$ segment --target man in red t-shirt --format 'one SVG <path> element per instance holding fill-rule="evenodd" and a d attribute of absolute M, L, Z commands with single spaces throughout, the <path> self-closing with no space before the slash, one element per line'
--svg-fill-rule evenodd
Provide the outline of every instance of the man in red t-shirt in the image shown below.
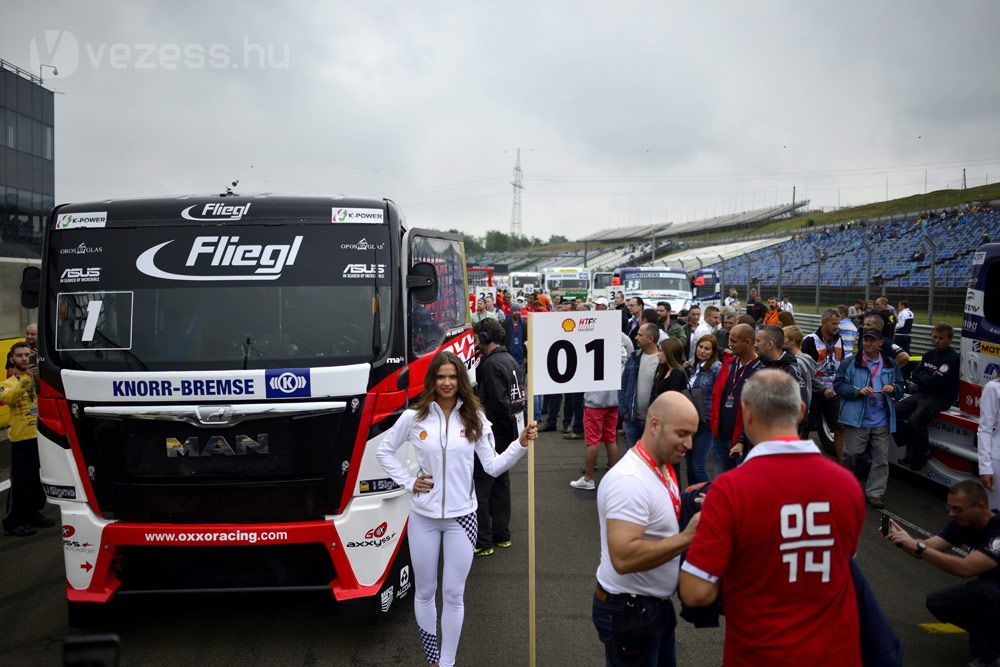
<path fill-rule="evenodd" d="M 741 397 L 744 428 L 751 441 L 757 443 L 741 466 L 716 478 L 706 496 L 699 525 L 680 576 L 680 597 L 689 607 L 712 604 L 721 591 L 726 622 L 724 665 L 821 665 L 852 666 L 861 664 L 859 624 L 850 560 L 857 548 L 865 514 L 864 496 L 856 479 L 845 469 L 822 456 L 814 443 L 797 438 L 797 425 L 805 413 L 798 385 L 790 375 L 777 370 L 759 370 L 747 381 Z"/>

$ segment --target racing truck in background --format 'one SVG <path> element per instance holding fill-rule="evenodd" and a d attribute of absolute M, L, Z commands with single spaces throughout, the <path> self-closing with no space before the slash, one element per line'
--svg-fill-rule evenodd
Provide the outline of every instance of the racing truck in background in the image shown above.
<path fill-rule="evenodd" d="M 25 269 L 22 304 L 40 309 L 38 441 L 43 485 L 49 500 L 60 508 L 70 625 L 90 625 L 115 597 L 134 593 L 268 589 L 327 591 L 346 618 L 366 619 L 385 612 L 412 589 L 406 531 L 409 500 L 375 461 L 376 445 L 421 388 L 431 356 L 447 348 L 472 366 L 475 346 L 469 325 L 463 243 L 458 235 L 406 227 L 392 201 L 354 198 L 223 195 L 93 202 L 55 207 L 47 222 L 41 268 Z M 412 451 L 399 453 L 415 469 Z"/>
<path fill-rule="evenodd" d="M 972 255 L 972 270 L 964 308 L 960 353 L 961 361 L 958 405 L 940 413 L 930 426 L 931 460 L 917 473 L 941 484 L 948 485 L 963 479 L 977 478 L 979 474 L 977 440 L 980 409 L 979 401 L 984 384 L 1000 375 L 1000 242 L 981 245 Z M 905 447 L 894 447 L 890 454 L 890 461 L 895 462 L 905 454 Z"/>
<path fill-rule="evenodd" d="M 661 266 L 651 267 L 625 267 L 618 269 L 621 290 L 626 300 L 637 296 L 642 298 L 646 307 L 655 307 L 656 302 L 663 301 L 669 303 L 672 311 L 676 312 L 690 308 L 694 300 L 691 282 L 688 275 L 684 270 Z"/>

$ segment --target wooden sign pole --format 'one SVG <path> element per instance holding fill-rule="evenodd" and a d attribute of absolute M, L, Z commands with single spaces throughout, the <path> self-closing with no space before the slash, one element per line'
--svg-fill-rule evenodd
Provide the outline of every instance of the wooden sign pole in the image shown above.
<path fill-rule="evenodd" d="M 528 453 L 528 580 L 529 628 L 529 667 L 535 667 L 536 661 L 536 592 L 535 559 L 535 449 L 538 442 L 531 442 Z M 528 410 L 527 423 L 531 424 L 534 420 L 533 372 L 532 368 L 534 336 L 529 335 L 527 342 L 527 392 Z"/>

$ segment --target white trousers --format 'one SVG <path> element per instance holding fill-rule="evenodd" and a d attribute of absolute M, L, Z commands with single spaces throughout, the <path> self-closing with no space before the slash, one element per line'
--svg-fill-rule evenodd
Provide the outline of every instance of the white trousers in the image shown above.
<path fill-rule="evenodd" d="M 438 662 L 443 666 L 454 665 L 464 617 L 464 587 L 472 562 L 477 530 L 476 513 L 457 518 L 443 519 L 428 518 L 411 510 L 408 529 L 410 552 L 414 575 L 414 607 L 416 620 L 428 663 Z M 438 563 L 443 556 L 441 635 L 438 643 L 436 598 Z"/>

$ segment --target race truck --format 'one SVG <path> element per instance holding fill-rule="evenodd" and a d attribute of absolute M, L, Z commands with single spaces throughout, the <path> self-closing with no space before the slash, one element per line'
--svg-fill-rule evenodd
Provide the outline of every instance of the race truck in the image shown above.
<path fill-rule="evenodd" d="M 396 205 L 385 199 L 222 195 L 92 202 L 55 207 L 47 222 L 41 269 L 26 269 L 22 303 L 40 306 L 38 442 L 44 491 L 61 512 L 70 625 L 90 625 L 114 598 L 127 594 L 262 589 L 326 591 L 347 619 L 377 617 L 411 592 L 412 580 L 406 536 L 409 499 L 376 462 L 375 447 L 421 387 L 431 356 L 446 348 L 473 364 L 473 337 L 468 326 L 463 242 L 457 235 L 405 227 Z M 407 465 L 416 470 L 413 454 L 401 451 Z"/>
<path fill-rule="evenodd" d="M 585 300 L 589 297 L 590 281 L 590 275 L 588 270 L 582 267 L 550 267 L 544 269 L 544 289 L 551 297 L 560 296 L 565 299 L 574 299 Z"/>
<path fill-rule="evenodd" d="M 1000 242 L 980 246 L 972 255 L 972 273 L 965 303 L 960 351 L 961 355 L 960 381 L 958 406 L 939 413 L 929 428 L 932 457 L 918 474 L 945 485 L 978 476 L 977 436 L 979 416 L 979 401 L 983 385 L 1000 374 Z M 890 462 L 896 463 L 905 453 L 905 447 L 894 447 L 890 453 Z"/>
<path fill-rule="evenodd" d="M 615 276 L 612 271 L 593 271 L 591 278 L 591 299 L 595 299 L 598 297 L 604 297 L 609 300 L 609 304 L 613 303 L 615 294 L 617 288 L 614 282 Z"/>
<path fill-rule="evenodd" d="M 516 296 L 519 291 L 525 295 L 529 295 L 541 290 L 543 286 L 543 275 L 539 272 L 511 272 L 509 275 L 509 283 L 512 296 Z"/>
<path fill-rule="evenodd" d="M 647 307 L 653 308 L 658 301 L 668 302 L 672 311 L 676 312 L 690 307 L 694 299 L 688 274 L 682 269 L 676 269 L 660 266 L 658 267 L 631 267 L 619 269 L 620 289 L 627 300 L 637 296 L 642 298 Z"/>
<path fill-rule="evenodd" d="M 469 290 L 470 302 L 472 310 L 475 310 L 475 300 L 478 298 L 484 298 L 488 296 L 496 297 L 496 289 L 493 278 L 493 269 L 489 267 L 473 266 L 466 266 L 466 273 Z"/>
<path fill-rule="evenodd" d="M 712 305 L 720 308 L 722 304 L 721 300 L 719 276 L 717 271 L 713 269 L 699 269 L 691 272 L 690 277 L 691 285 L 695 302 L 703 308 Z"/>

